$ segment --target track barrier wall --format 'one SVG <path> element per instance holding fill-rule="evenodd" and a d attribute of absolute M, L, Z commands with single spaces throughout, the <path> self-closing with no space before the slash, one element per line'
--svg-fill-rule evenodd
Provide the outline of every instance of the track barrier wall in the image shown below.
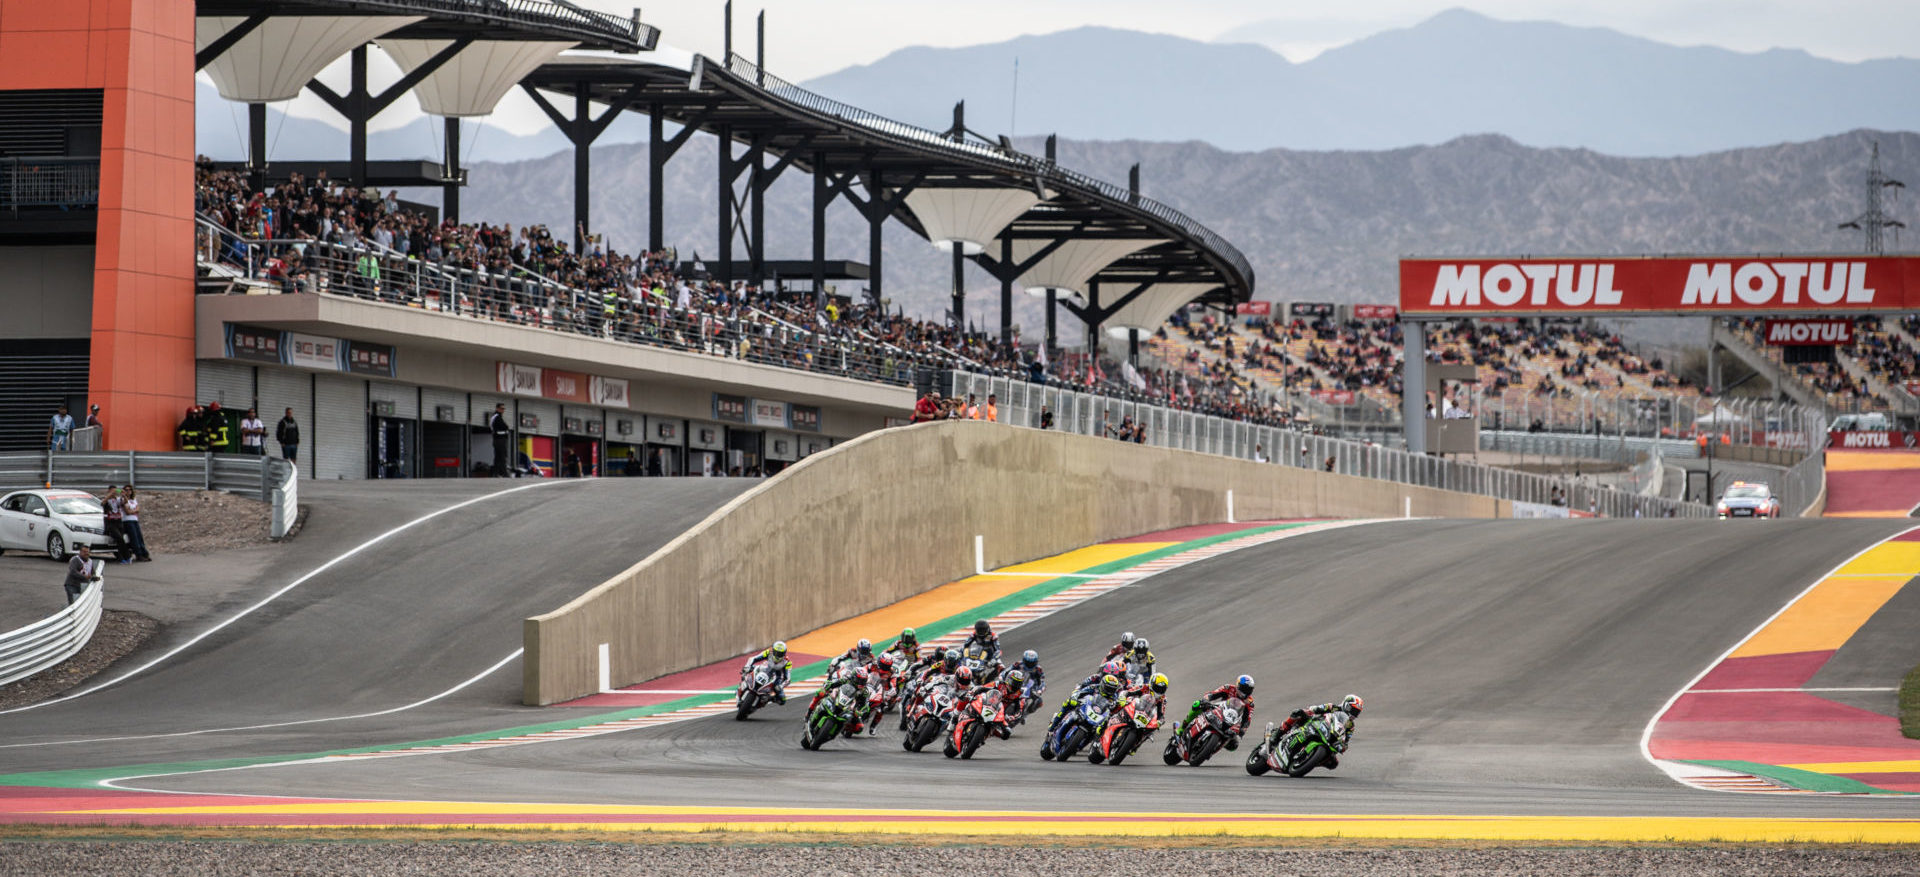
<path fill-rule="evenodd" d="M 1234 516 L 1244 520 L 1327 517 L 1510 517 L 1507 500 L 1355 476 L 1231 459 L 1196 452 L 980 422 L 946 421 L 873 432 L 810 457 L 734 500 L 652 555 L 553 612 L 524 621 L 524 700 L 539 706 L 599 692 L 599 646 L 607 643 L 611 685 L 616 687 L 733 657 L 965 577 L 974 571 L 974 535 L 983 536 L 986 567 L 1001 567 L 1116 538 L 1229 519 L 1228 490 Z"/>

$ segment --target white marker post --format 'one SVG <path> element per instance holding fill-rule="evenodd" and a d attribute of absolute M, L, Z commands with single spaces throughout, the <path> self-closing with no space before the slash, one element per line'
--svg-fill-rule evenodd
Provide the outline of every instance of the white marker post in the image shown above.
<path fill-rule="evenodd" d="M 1404 504 L 1403 518 L 1411 519 L 1411 499 L 1410 495 L 1403 496 Z"/>
<path fill-rule="evenodd" d="M 598 690 L 603 693 L 611 691 L 610 644 L 601 642 L 598 647 Z"/>
<path fill-rule="evenodd" d="M 974 543 L 975 575 L 985 575 L 987 572 L 984 567 L 984 536 L 977 533 Z"/>
<path fill-rule="evenodd" d="M 1235 519 L 1234 502 L 1234 493 L 1230 488 L 1226 493 L 1226 523 L 1238 523 Z"/>

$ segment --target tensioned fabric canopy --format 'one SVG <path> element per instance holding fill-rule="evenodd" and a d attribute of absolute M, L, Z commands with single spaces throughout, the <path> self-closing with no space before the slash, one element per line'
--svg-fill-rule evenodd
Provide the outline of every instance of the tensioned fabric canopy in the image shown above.
<path fill-rule="evenodd" d="M 1103 321 L 1110 333 L 1124 336 L 1126 330 L 1133 329 L 1149 334 L 1156 330 L 1177 310 L 1193 300 L 1218 287 L 1218 283 L 1159 283 L 1149 287 Z"/>
<path fill-rule="evenodd" d="M 385 33 L 424 20 L 425 16 L 311 16 L 268 18 L 205 66 L 221 97 L 229 100 L 256 103 L 292 100 L 322 69 L 349 51 Z M 203 16 L 195 19 L 196 51 L 203 50 L 248 19 L 238 16 Z"/>
<path fill-rule="evenodd" d="M 445 117 L 469 117 L 489 115 L 501 98 L 528 74 L 576 44 L 572 42 L 476 40 L 427 76 L 413 91 L 423 111 L 431 115 Z M 453 43 L 449 40 L 382 39 L 378 43 L 405 71 L 412 72 Z"/>
<path fill-rule="evenodd" d="M 1164 242 L 1156 239 L 1096 238 L 1068 240 L 1042 259 L 1039 263 L 1021 275 L 1019 281 L 1029 291 L 1053 290 L 1086 295 L 1088 280 L 1111 264 L 1133 253 Z M 1012 240 L 1012 254 L 1015 262 L 1023 262 L 1048 245 L 1046 241 L 1022 238 Z"/>
<path fill-rule="evenodd" d="M 942 250 L 958 241 L 965 255 L 980 254 L 1008 225 L 1042 200 L 1029 188 L 982 187 L 977 188 L 919 188 L 909 193 L 905 199 L 908 207 L 918 219 L 929 241 Z"/>

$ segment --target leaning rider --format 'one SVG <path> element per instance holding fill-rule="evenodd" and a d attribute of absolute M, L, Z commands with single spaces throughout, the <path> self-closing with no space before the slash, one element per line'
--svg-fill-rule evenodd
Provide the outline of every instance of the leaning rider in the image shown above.
<path fill-rule="evenodd" d="M 1063 701 L 1052 720 L 1048 732 L 1049 737 L 1056 730 L 1065 717 L 1086 698 L 1097 694 L 1109 703 L 1115 703 L 1123 692 L 1123 685 L 1119 677 L 1111 673 L 1104 673 L 1092 687 L 1083 687 Z"/>
<path fill-rule="evenodd" d="M 1149 642 L 1144 638 L 1140 638 L 1135 641 L 1133 648 L 1125 657 L 1127 680 L 1130 684 L 1144 684 L 1155 674 L 1155 657 L 1151 651 Z"/>
<path fill-rule="evenodd" d="M 777 641 L 767 649 L 749 659 L 742 671 L 750 669 L 757 664 L 765 662 L 775 688 L 774 698 L 775 704 L 784 704 L 786 700 L 784 690 L 789 681 L 792 664 L 788 657 L 788 645 L 783 641 Z"/>
<path fill-rule="evenodd" d="M 1132 651 L 1137 638 L 1133 631 L 1123 632 L 1120 642 L 1111 648 L 1103 660 L 1109 660 L 1123 656 Z"/>
<path fill-rule="evenodd" d="M 987 620 L 981 619 L 974 623 L 973 634 L 959 647 L 964 655 L 968 647 L 976 644 L 986 647 L 985 659 L 989 665 L 1000 657 L 1000 646 L 997 636 L 993 633 Z"/>
<path fill-rule="evenodd" d="M 895 643 L 886 650 L 896 656 L 895 662 L 898 668 L 904 669 L 910 667 L 919 660 L 919 645 L 915 629 L 911 627 L 906 627 L 901 632 Z"/>
<path fill-rule="evenodd" d="M 1222 686 L 1207 693 L 1193 703 L 1187 716 L 1173 727 L 1172 731 L 1176 736 L 1202 712 L 1216 703 L 1221 703 L 1237 697 L 1243 701 L 1244 707 L 1239 724 L 1229 729 L 1231 734 L 1226 741 L 1226 749 L 1232 750 L 1237 748 L 1239 738 L 1251 721 L 1254 709 L 1252 694 L 1255 686 L 1252 676 L 1241 674 L 1234 683 Z"/>
<path fill-rule="evenodd" d="M 1032 708 L 1038 708 L 1040 702 L 1039 695 L 1043 693 L 1045 686 L 1044 671 L 1040 665 L 1038 652 L 1029 648 L 1023 653 L 1020 661 L 1016 666 L 1032 684 L 1032 689 L 1030 693 L 1034 700 Z"/>
<path fill-rule="evenodd" d="M 837 675 L 845 668 L 850 666 L 859 667 L 870 667 L 875 661 L 875 656 L 872 644 L 869 640 L 862 638 L 857 641 L 856 645 L 840 656 L 836 657 L 830 664 L 830 674 Z"/>
<path fill-rule="evenodd" d="M 1294 710 L 1275 730 L 1271 739 L 1277 740 L 1312 717 L 1322 716 L 1337 711 L 1346 713 L 1349 719 L 1346 723 L 1340 739 L 1334 742 L 1333 751 L 1322 765 L 1330 771 L 1338 766 L 1337 753 L 1344 752 L 1348 748 L 1358 715 L 1362 712 L 1364 704 L 1359 695 L 1349 694 L 1337 703 L 1325 703 Z"/>
<path fill-rule="evenodd" d="M 841 676 L 827 683 L 815 694 L 808 706 L 809 716 L 818 704 L 833 692 L 843 687 L 847 687 L 854 701 L 854 715 L 852 723 L 849 727 L 849 734 L 857 733 L 865 728 L 865 723 L 872 711 L 872 704 L 869 698 L 871 679 L 871 674 L 863 667 L 858 667 L 852 672 Z"/>

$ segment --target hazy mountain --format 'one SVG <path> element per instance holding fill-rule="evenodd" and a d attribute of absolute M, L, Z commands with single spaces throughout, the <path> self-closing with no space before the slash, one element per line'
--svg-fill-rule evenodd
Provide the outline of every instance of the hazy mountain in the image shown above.
<path fill-rule="evenodd" d="M 1858 251 L 1861 237 L 1834 227 L 1862 211 L 1869 145 L 1878 140 L 1886 173 L 1920 184 L 1920 134 L 1858 131 L 1812 141 L 1678 158 L 1624 158 L 1587 150 L 1530 148 L 1498 135 L 1461 138 L 1436 146 L 1377 151 L 1235 153 L 1198 143 L 1061 141 L 1060 161 L 1108 180 L 1124 180 L 1128 165 L 1143 164 L 1143 191 L 1188 213 L 1238 246 L 1256 267 L 1259 299 L 1391 302 L 1397 297 L 1397 259 L 1404 255 Z M 536 161 L 476 166 L 464 202 L 467 218 L 571 226 L 571 161 L 559 155 Z M 669 164 L 666 242 L 711 257 L 717 247 L 712 140 L 691 143 Z M 645 145 L 596 149 L 594 225 L 621 249 L 646 243 Z M 911 312 L 936 317 L 946 309 L 951 266 L 922 240 L 890 223 L 886 239 L 888 295 Z M 777 182 L 766 209 L 770 258 L 805 258 L 810 251 L 808 178 L 795 172 Z M 866 225 L 842 205 L 829 226 L 829 258 L 866 260 Z M 991 279 L 972 271 L 969 316 L 976 321 L 998 321 Z M 1021 297 L 1029 336 L 1039 328 L 1039 310 Z M 1915 224 L 1910 202 L 1890 205 L 1893 215 Z"/>
<path fill-rule="evenodd" d="M 1811 139 L 1858 128 L 1901 129 L 1920 116 L 1920 92 L 1900 85 L 1920 80 L 1920 61 L 1898 59 L 1843 64 L 1784 49 L 1754 54 L 1712 48 L 1672 46 L 1607 30 L 1538 22 L 1507 22 L 1456 9 L 1409 28 L 1379 33 L 1294 64 L 1262 45 L 1209 43 L 1105 28 L 1087 28 L 956 49 L 912 48 L 805 83 L 812 90 L 899 120 L 945 130 L 955 101 L 966 100 L 969 127 L 988 134 L 1053 132 L 1078 140 L 1203 141 L 1225 149 L 1387 149 L 1497 132 L 1529 145 L 1587 148 L 1614 155 L 1678 155 Z"/>

